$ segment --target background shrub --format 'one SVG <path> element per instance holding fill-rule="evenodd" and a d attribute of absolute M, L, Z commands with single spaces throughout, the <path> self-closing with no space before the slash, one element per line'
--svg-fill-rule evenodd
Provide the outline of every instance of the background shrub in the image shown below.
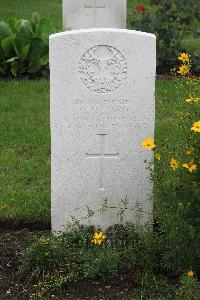
<path fill-rule="evenodd" d="M 31 21 L 22 19 L 19 20 L 15 19 L 11 19 L 7 22 L 1 21 L 0 24 L 0 75 L 4 77 L 29 76 L 31 77 L 35 75 L 39 76 L 43 76 L 47 77 L 49 74 L 49 35 L 55 32 L 54 28 L 48 19 L 40 17 L 37 13 L 33 13 Z"/>
<path fill-rule="evenodd" d="M 137 11 L 131 12 L 130 23 L 132 29 L 153 33 L 157 36 L 157 67 L 169 66 L 167 67 L 174 66 L 176 62 L 176 58 L 178 54 L 181 49 L 181 43 L 185 35 L 192 34 L 196 38 L 200 37 L 199 25 L 200 11 L 200 6 L 199 2 L 194 0 L 190 1 L 184 0 L 181 1 L 177 0 L 170 1 L 166 0 L 150 0 L 151 4 L 155 6 L 150 10 L 144 9 L 144 11 L 139 12 Z M 193 70 L 198 71 L 200 70 L 199 65 L 199 57 L 196 52 L 196 56 L 194 53 Z"/>

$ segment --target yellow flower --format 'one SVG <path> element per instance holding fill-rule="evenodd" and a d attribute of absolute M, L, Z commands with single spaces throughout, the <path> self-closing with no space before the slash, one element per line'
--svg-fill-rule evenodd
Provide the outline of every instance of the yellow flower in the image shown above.
<path fill-rule="evenodd" d="M 187 103 L 196 102 L 200 101 L 200 98 L 196 97 L 196 98 L 191 96 L 190 94 L 189 98 L 188 98 L 185 100 Z"/>
<path fill-rule="evenodd" d="M 189 60 L 189 55 L 188 54 L 183 52 L 184 53 L 180 53 L 180 56 L 177 58 L 180 60 L 184 63 L 184 62 L 188 62 Z"/>
<path fill-rule="evenodd" d="M 179 73 L 181 75 L 187 75 L 185 74 L 189 73 L 189 66 L 185 65 L 181 65 L 179 68 L 178 74 Z"/>
<path fill-rule="evenodd" d="M 190 95 L 189 98 L 188 97 L 185 101 L 188 103 L 192 102 L 194 98 Z"/>
<path fill-rule="evenodd" d="M 95 232 L 92 238 L 92 243 L 96 244 L 100 244 L 99 245 L 103 242 L 104 242 L 105 238 L 106 240 L 106 235 L 103 234 L 103 232 Z"/>
<path fill-rule="evenodd" d="M 179 164 L 179 161 L 173 158 L 172 158 L 170 162 L 170 166 L 174 171 L 178 168 Z"/>
<path fill-rule="evenodd" d="M 156 159 L 160 161 L 161 159 L 161 155 L 158 153 L 155 155 Z"/>
<path fill-rule="evenodd" d="M 191 155 L 193 151 L 193 149 L 188 149 L 186 153 L 187 155 Z"/>
<path fill-rule="evenodd" d="M 142 141 L 143 148 L 144 147 L 146 149 L 150 150 L 156 147 L 155 143 L 154 145 L 154 140 L 151 138 L 149 138 Z"/>
<path fill-rule="evenodd" d="M 194 276 L 194 272 L 193 271 L 189 271 L 187 275 L 188 275 L 189 278 L 193 278 Z"/>
<path fill-rule="evenodd" d="M 197 166 L 198 165 L 196 165 L 191 162 L 187 163 L 186 163 L 182 165 L 184 168 L 188 169 L 190 173 L 191 173 L 196 170 Z"/>
<path fill-rule="evenodd" d="M 5 204 L 1 204 L 0 207 L 0 209 L 5 209 L 9 206 Z"/>
<path fill-rule="evenodd" d="M 197 121 L 193 123 L 193 127 L 190 129 L 195 132 L 200 132 L 200 120 L 198 121 Z"/>

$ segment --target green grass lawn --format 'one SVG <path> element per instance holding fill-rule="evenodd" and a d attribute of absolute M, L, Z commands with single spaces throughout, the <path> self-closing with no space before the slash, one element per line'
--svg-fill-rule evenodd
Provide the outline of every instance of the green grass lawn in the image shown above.
<path fill-rule="evenodd" d="M 1 193 L 0 204 L 9 206 L 4 209 L 0 209 L 0 218 L 34 220 L 39 219 L 45 221 L 50 221 L 50 137 L 49 114 L 49 82 L 44 80 L 39 81 L 5 81 L 1 82 L 0 110 L 0 146 L 1 172 L 0 187 Z M 186 85 L 180 85 L 180 87 L 175 89 L 172 81 L 168 80 L 158 80 L 156 86 L 156 134 L 157 142 L 166 137 L 177 138 L 178 131 L 174 129 L 174 123 L 184 104 L 183 100 L 186 95 Z"/>
<path fill-rule="evenodd" d="M 3 20 L 7 21 L 11 18 L 19 18 L 30 19 L 33 12 L 37 12 L 42 16 L 48 17 L 52 22 L 56 28 L 57 31 L 60 31 L 62 27 L 62 0 L 0 0 L 0 21 Z"/>
<path fill-rule="evenodd" d="M 0 210 L 0 216 L 11 219 L 24 219 L 29 220 L 29 218 L 35 219 L 50 220 L 50 141 L 49 118 L 49 82 L 44 80 L 42 81 L 35 81 L 29 82 L 23 81 L 19 82 L 15 81 L 5 82 L 1 82 L 0 111 L 0 146 L 1 152 L 0 156 L 1 164 L 0 204 L 8 204 L 8 209 Z"/>

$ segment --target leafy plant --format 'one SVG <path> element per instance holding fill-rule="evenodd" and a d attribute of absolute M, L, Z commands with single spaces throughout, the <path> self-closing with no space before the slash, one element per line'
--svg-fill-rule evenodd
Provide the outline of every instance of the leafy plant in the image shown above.
<path fill-rule="evenodd" d="M 154 182 L 157 187 L 155 191 L 155 215 L 160 225 L 161 234 L 160 237 L 160 244 L 162 256 L 162 264 L 166 270 L 175 274 L 179 274 L 192 267 L 196 272 L 200 273 L 200 257 L 198 249 L 200 244 L 199 226 L 200 220 L 200 209 L 199 205 L 200 197 L 200 186 L 199 182 L 200 174 L 200 123 L 199 106 L 200 102 L 199 91 L 199 78 L 188 77 L 189 67 L 191 65 L 190 56 L 186 53 L 180 53 L 178 58 L 180 66 L 178 72 L 182 78 L 176 75 L 176 69 L 172 82 L 175 90 L 182 88 L 182 95 L 178 95 L 179 99 L 175 100 L 181 109 L 172 122 L 171 127 L 171 138 L 161 140 L 157 145 L 156 152 L 160 153 L 160 158 L 156 163 L 154 178 Z"/>
<path fill-rule="evenodd" d="M 196 39 L 200 36 L 200 32 L 197 25 L 200 17 L 200 11 L 198 2 L 193 0 L 192 1 L 182 0 L 184 1 L 175 0 L 171 1 L 165 0 L 151 0 L 151 4 L 154 5 L 152 10 L 148 10 L 144 8 L 141 12 L 137 10 L 130 12 L 131 16 L 130 24 L 133 29 L 149 32 L 155 34 L 157 38 L 157 67 L 169 66 L 173 66 L 175 63 L 175 58 L 180 50 L 181 48 L 181 42 L 184 37 L 190 32 Z"/>
<path fill-rule="evenodd" d="M 49 44 L 48 39 L 50 34 L 54 33 L 54 28 L 48 19 L 41 17 L 36 13 L 33 13 L 31 20 L 27 20 L 21 19 L 20 20 L 14 19 L 10 19 L 8 23 L 1 21 L 0 24 L 0 75 L 4 77 L 11 76 L 31 76 L 35 75 L 40 76 L 48 76 L 49 72 L 49 59 L 48 55 L 49 51 Z"/>
<path fill-rule="evenodd" d="M 42 238 L 35 243 L 26 253 L 24 263 L 21 270 L 22 277 L 31 273 L 35 279 L 41 281 L 36 290 L 41 292 L 41 287 L 47 286 L 44 291 L 45 294 L 51 289 L 61 288 L 67 284 L 80 280 L 91 280 L 99 278 L 103 278 L 109 280 L 123 276 L 125 272 L 127 276 L 134 273 L 140 278 L 142 273 L 152 272 L 157 265 L 156 245 L 152 233 L 146 233 L 146 235 L 137 231 L 133 225 L 121 226 L 123 225 L 116 225 L 108 228 L 105 233 L 106 239 L 96 244 L 92 241 L 95 231 L 95 227 L 89 227 L 86 228 L 81 226 L 73 227 L 66 232 L 58 236 L 52 236 Z"/>

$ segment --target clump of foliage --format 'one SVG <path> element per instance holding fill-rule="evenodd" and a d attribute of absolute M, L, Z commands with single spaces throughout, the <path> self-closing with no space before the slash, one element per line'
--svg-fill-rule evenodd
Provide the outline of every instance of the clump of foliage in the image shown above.
<path fill-rule="evenodd" d="M 165 0 L 152 0 L 150 1 L 153 6 L 152 10 L 147 10 L 144 6 L 143 9 L 138 9 L 137 6 L 135 11 L 130 11 L 130 24 L 132 29 L 143 31 L 156 34 L 157 40 L 157 67 L 166 66 L 174 66 L 176 56 L 181 48 L 181 43 L 186 34 L 192 34 L 196 38 L 200 38 L 200 33 L 197 25 L 199 21 L 200 15 L 200 11 L 199 2 L 194 0 L 193 1 L 181 0 L 183 1 L 175 0 L 171 1 Z M 196 60 L 196 56 L 194 56 L 194 63 Z"/>
<path fill-rule="evenodd" d="M 142 232 L 132 225 L 125 225 L 127 226 L 115 225 L 107 229 L 105 233 L 100 231 L 96 232 L 94 227 L 85 227 L 79 226 L 68 228 L 67 231 L 57 236 L 52 235 L 40 238 L 34 245 L 26 251 L 23 266 L 21 269 L 21 278 L 25 277 L 30 273 L 32 280 L 37 282 L 29 299 L 44 299 L 44 297 L 51 297 L 52 294 L 60 294 L 71 284 L 78 281 L 103 279 L 105 282 L 109 280 L 130 280 L 135 286 L 134 299 L 160 299 L 166 299 L 166 297 L 173 299 L 176 295 L 178 299 L 196 299 L 200 289 L 196 276 L 192 270 L 184 273 L 179 281 L 170 282 L 170 278 L 165 275 L 162 269 L 161 255 L 159 242 L 157 234 L 150 232 Z"/>
<path fill-rule="evenodd" d="M 181 109 L 175 117 L 176 121 L 172 123 L 170 137 L 159 142 L 156 149 L 156 154 L 160 156 L 157 160 L 154 181 L 157 188 L 156 192 L 155 209 L 156 217 L 161 227 L 162 233 L 160 237 L 160 241 L 162 256 L 162 263 L 168 271 L 173 272 L 178 274 L 188 269 L 193 268 L 200 274 L 200 255 L 199 251 L 200 239 L 199 231 L 200 217 L 200 150 L 200 116 L 199 109 L 200 101 L 199 92 L 200 82 L 199 78 L 189 77 L 187 76 L 190 70 L 191 62 L 188 53 L 181 53 L 179 57 L 180 64 L 178 68 L 178 72 L 182 78 L 173 75 L 173 83 L 176 91 L 181 84 L 183 93 L 178 99 Z"/>
<path fill-rule="evenodd" d="M 20 20 L 14 19 L 10 19 L 7 23 L 3 21 L 0 22 L 0 76 L 7 77 L 26 76 L 30 76 L 30 77 L 34 75 L 47 77 L 49 74 L 49 35 L 54 33 L 54 28 L 48 19 L 41 17 L 36 13 L 33 13 L 31 20 L 27 20 L 21 19 Z"/>
<path fill-rule="evenodd" d="M 47 238 L 42 238 L 35 243 L 26 253 L 21 275 L 31 273 L 35 279 L 40 280 L 45 279 L 46 288 L 44 292 L 51 291 L 57 289 L 57 285 L 60 288 L 78 280 L 90 279 L 91 280 L 101 277 L 105 279 L 119 279 L 124 273 L 134 274 L 135 278 L 139 278 L 143 272 L 153 272 L 157 265 L 157 259 L 155 243 L 151 233 L 145 235 L 141 232 L 137 232 L 135 227 L 131 225 L 124 226 L 116 225 L 107 229 L 105 233 L 99 232 L 95 232 L 95 227 L 83 227 L 79 226 L 73 227 L 62 234 L 57 236 L 50 236 Z M 44 282 L 39 284 L 44 288 Z"/>

